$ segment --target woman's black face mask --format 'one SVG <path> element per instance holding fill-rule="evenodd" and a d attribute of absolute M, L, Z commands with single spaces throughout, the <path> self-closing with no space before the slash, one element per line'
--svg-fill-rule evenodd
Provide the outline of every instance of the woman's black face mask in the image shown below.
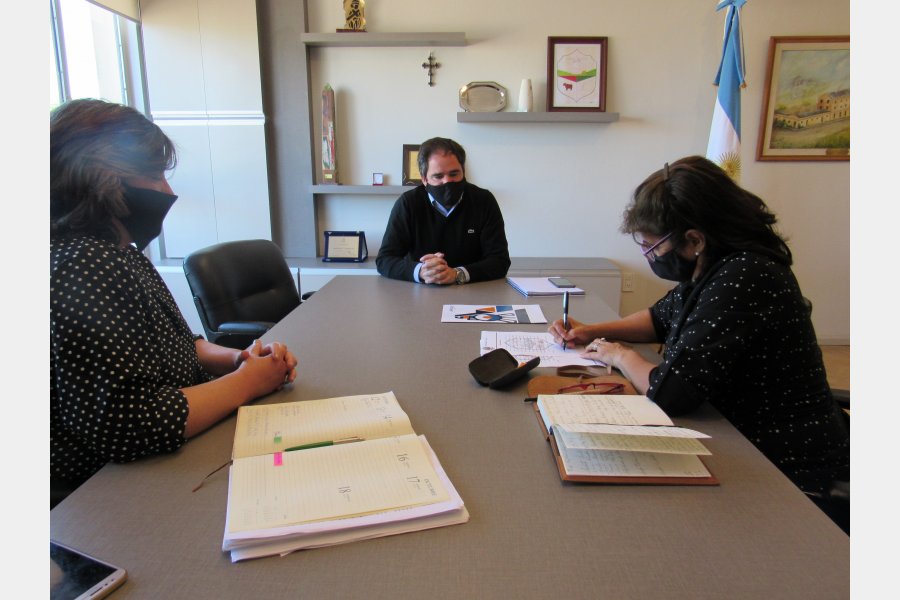
<path fill-rule="evenodd" d="M 690 280 L 696 268 L 697 259 L 691 260 L 684 259 L 677 251 L 677 248 L 672 248 L 670 251 L 660 256 L 656 256 L 654 260 L 650 262 L 651 270 L 660 278 L 672 281 L 681 282 Z"/>
<path fill-rule="evenodd" d="M 121 219 L 121 223 L 133 240 L 138 250 L 143 251 L 151 241 L 160 235 L 165 217 L 178 196 L 150 189 L 132 187 L 124 184 L 124 202 L 129 211 L 129 215 Z"/>

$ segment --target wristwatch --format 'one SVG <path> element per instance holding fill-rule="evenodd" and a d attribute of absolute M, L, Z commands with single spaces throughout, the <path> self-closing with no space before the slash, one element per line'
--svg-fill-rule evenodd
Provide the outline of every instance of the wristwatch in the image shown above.
<path fill-rule="evenodd" d="M 456 276 L 455 280 L 456 284 L 463 284 L 467 282 L 467 278 L 464 270 L 458 267 L 455 268 Z"/>

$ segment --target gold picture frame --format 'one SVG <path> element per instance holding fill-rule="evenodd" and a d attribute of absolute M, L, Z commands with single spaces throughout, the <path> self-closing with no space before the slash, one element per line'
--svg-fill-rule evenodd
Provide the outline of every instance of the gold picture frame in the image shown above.
<path fill-rule="evenodd" d="M 757 161 L 850 161 L 850 36 L 780 36 L 770 38 L 767 73 L 757 149 Z"/>
<path fill-rule="evenodd" d="M 412 144 L 403 144 L 402 171 L 402 185 L 407 186 L 411 185 L 415 186 L 421 184 L 421 177 L 418 166 L 418 155 L 420 144 L 410 145 Z"/>

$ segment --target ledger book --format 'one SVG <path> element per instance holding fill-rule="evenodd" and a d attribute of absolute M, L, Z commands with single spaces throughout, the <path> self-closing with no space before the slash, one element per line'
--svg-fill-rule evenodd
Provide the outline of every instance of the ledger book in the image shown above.
<path fill-rule="evenodd" d="M 230 475 L 223 551 L 230 551 L 234 561 L 467 522 L 468 512 L 424 436 L 417 436 L 392 391 L 385 393 L 286 403 L 240 407 L 238 413 Z"/>
<path fill-rule="evenodd" d="M 550 444 L 561 478 L 565 481 L 640 484 L 716 485 L 717 481 L 699 457 L 711 454 L 699 440 L 710 437 L 700 432 L 676 426 L 660 407 L 644 395 L 592 395 L 539 395 L 534 405 L 539 424 Z"/>

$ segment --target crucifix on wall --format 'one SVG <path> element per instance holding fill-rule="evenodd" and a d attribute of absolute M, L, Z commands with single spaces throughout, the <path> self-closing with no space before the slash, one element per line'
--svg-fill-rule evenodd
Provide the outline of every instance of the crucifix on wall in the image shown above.
<path fill-rule="evenodd" d="M 433 50 L 429 55 L 427 61 L 422 63 L 422 68 L 428 70 L 428 85 L 432 86 L 434 85 L 433 81 L 434 69 L 438 68 L 442 65 L 434 60 Z"/>

